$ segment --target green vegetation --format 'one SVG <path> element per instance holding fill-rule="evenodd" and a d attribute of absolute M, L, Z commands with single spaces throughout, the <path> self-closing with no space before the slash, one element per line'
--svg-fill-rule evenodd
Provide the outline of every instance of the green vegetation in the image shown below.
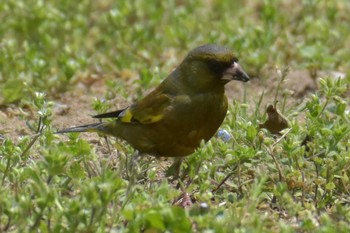
<path fill-rule="evenodd" d="M 76 91 L 78 83 L 89 83 L 92 75 L 105 82 L 105 101 L 95 100 L 90 107 L 102 113 L 116 97 L 131 101 L 160 82 L 171 69 L 176 66 L 190 49 L 209 42 L 221 44 L 234 49 L 244 69 L 253 77 L 268 80 L 262 70 L 267 67 L 291 67 L 297 70 L 305 69 L 312 74 L 318 71 L 340 71 L 346 74 L 350 73 L 350 4 L 349 0 L 273 1 L 226 1 L 222 0 L 204 1 L 195 0 L 185 1 L 111 1 L 69 1 L 5 0 L 0 2 L 0 113 L 5 112 L 8 107 L 19 111 L 18 121 L 25 122 L 32 134 L 12 140 L 2 128 L 8 120 L 0 114 L 0 232 L 149 232 L 350 232 L 350 151 L 349 78 L 321 77 L 319 90 L 307 94 L 302 103 L 284 111 L 290 122 L 290 128 L 277 137 L 264 130 L 259 130 L 258 123 L 265 119 L 264 108 L 257 97 L 254 106 L 249 106 L 250 93 L 246 93 L 247 104 L 234 101 L 222 127 L 233 136 L 229 141 L 214 138 L 185 160 L 182 169 L 189 175 L 183 181 L 183 186 L 194 204 L 186 209 L 172 203 L 183 193 L 160 172 L 162 166 L 151 158 L 145 157 L 138 161 L 136 182 L 131 182 L 128 168 L 133 150 L 127 144 L 111 142 L 119 149 L 110 156 L 105 141 L 101 138 L 106 152 L 97 151 L 95 145 L 72 133 L 68 139 L 55 135 L 53 107 L 59 95 Z"/>

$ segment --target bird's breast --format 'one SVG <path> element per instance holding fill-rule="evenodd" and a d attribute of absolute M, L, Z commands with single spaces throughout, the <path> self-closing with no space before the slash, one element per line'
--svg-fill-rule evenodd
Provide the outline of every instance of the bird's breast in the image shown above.
<path fill-rule="evenodd" d="M 176 97 L 173 108 L 170 114 L 170 122 L 177 122 L 171 125 L 175 126 L 175 129 L 169 125 L 169 129 L 172 131 L 179 131 L 179 133 L 183 139 L 191 143 L 199 143 L 203 139 L 207 141 L 213 136 L 221 124 L 227 112 L 227 101 L 226 96 L 222 93 L 214 93 L 210 94 L 206 93 L 207 94 L 200 94 L 191 96 L 185 95 Z"/>

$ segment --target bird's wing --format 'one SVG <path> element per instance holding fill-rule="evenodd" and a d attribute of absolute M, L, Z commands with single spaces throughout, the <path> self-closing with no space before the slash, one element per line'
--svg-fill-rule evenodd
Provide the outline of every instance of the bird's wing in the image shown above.
<path fill-rule="evenodd" d="M 166 110 L 170 108 L 171 98 L 167 95 L 163 93 L 152 92 L 148 96 L 125 109 L 107 113 L 102 114 L 94 116 L 94 118 L 103 118 L 116 117 L 120 121 L 124 123 L 145 124 L 149 124 L 157 122 L 163 119 Z"/>

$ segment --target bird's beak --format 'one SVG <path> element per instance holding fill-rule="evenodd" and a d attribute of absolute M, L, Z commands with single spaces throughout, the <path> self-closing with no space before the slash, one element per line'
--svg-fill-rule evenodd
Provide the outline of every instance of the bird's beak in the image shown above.
<path fill-rule="evenodd" d="M 228 82 L 232 80 L 236 80 L 245 82 L 249 81 L 249 77 L 237 62 L 233 62 L 231 66 L 227 69 L 226 69 L 222 78 L 222 80 Z"/>

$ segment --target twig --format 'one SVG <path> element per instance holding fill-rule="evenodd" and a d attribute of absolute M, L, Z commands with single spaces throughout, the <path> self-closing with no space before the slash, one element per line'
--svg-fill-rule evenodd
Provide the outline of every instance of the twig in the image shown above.
<path fill-rule="evenodd" d="M 282 71 L 282 74 L 280 76 L 280 80 L 277 86 L 275 94 L 274 103 L 274 108 L 276 108 L 278 95 L 281 85 L 284 81 L 289 71 L 289 67 L 285 67 Z"/>
<path fill-rule="evenodd" d="M 269 148 L 268 152 L 273 159 L 274 162 L 278 171 L 279 175 L 279 180 L 281 181 L 285 180 L 285 178 L 282 171 L 281 167 L 277 160 L 272 151 L 273 151 L 273 149 L 281 140 L 287 136 L 287 135 L 291 130 L 291 128 L 289 128 L 273 145 Z"/>
<path fill-rule="evenodd" d="M 38 127 L 37 128 L 36 133 L 33 138 L 25 149 L 20 156 L 21 157 L 25 156 L 26 154 L 36 141 L 42 134 L 43 130 L 45 129 L 45 125 L 43 123 L 43 117 L 40 116 L 39 119 Z"/>
<path fill-rule="evenodd" d="M 234 172 L 231 172 L 228 174 L 226 176 L 219 184 L 216 188 L 212 190 L 213 193 L 217 191 L 219 189 L 220 189 L 223 184 L 234 174 L 235 174 L 235 171 L 232 171 Z M 237 164 L 234 168 L 234 170 L 237 168 Z"/>
<path fill-rule="evenodd" d="M 279 175 L 279 181 L 281 181 L 285 180 L 285 178 L 283 174 L 282 170 L 276 158 L 272 152 L 273 151 L 268 151 L 269 155 L 272 157 L 278 171 Z"/>
<path fill-rule="evenodd" d="M 24 157 L 27 153 L 29 150 L 40 136 L 42 135 L 41 131 L 40 133 L 35 134 L 33 138 L 25 149 L 20 156 L 20 157 Z"/>
<path fill-rule="evenodd" d="M 273 143 L 272 147 L 271 145 L 272 148 L 278 144 L 282 139 L 286 137 L 286 136 L 291 130 L 291 128 L 289 128 L 275 143 Z"/>

